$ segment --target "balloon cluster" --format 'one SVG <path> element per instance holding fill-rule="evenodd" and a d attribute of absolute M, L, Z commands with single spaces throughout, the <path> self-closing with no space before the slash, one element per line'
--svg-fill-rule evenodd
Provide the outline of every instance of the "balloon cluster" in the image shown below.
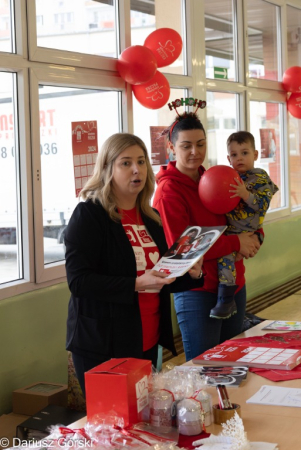
<path fill-rule="evenodd" d="M 301 119 L 301 67 L 297 66 L 292 66 L 284 72 L 283 79 L 283 86 L 285 90 L 291 94 L 287 102 L 287 106 L 288 110 L 292 115 L 292 116 L 296 118 Z"/>
<path fill-rule="evenodd" d="M 170 95 L 170 88 L 169 83 L 165 76 L 156 68 L 164 67 L 174 62 L 179 56 L 182 50 L 182 38 L 176 31 L 170 28 L 160 28 L 151 33 L 146 39 L 143 46 L 137 45 L 126 48 L 121 54 L 117 62 L 117 68 L 121 77 L 127 82 L 132 85 L 133 92 L 137 100 L 144 106 L 150 109 L 159 109 L 167 103 Z"/>

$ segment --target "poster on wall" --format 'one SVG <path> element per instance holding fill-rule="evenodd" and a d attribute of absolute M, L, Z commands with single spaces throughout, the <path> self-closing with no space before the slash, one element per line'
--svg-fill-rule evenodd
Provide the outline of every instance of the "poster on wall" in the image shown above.
<path fill-rule="evenodd" d="M 166 164 L 170 161 L 175 159 L 174 155 L 171 152 L 167 144 L 167 140 L 166 135 L 162 135 L 162 132 L 167 128 L 164 126 L 150 126 L 151 148 L 151 157 L 152 165 L 162 165 Z"/>
<path fill-rule="evenodd" d="M 98 153 L 97 136 L 97 121 L 83 121 L 79 122 L 71 122 L 72 130 L 72 141 L 73 163 L 74 168 L 75 190 L 76 197 L 78 197 L 81 190 L 84 186 L 88 179 L 92 174 Z"/>
<path fill-rule="evenodd" d="M 261 152 L 261 159 L 262 159 L 271 158 L 269 159 L 275 160 L 276 150 L 276 138 L 275 129 L 260 129 Z"/>

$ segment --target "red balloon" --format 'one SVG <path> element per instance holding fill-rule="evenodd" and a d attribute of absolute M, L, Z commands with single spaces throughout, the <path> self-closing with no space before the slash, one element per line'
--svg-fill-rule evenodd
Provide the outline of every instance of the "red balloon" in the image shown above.
<path fill-rule="evenodd" d="M 153 53 L 147 48 L 143 46 L 137 45 L 126 48 L 121 54 L 118 59 L 117 64 L 117 69 L 120 75 L 124 80 L 133 85 L 145 83 L 153 77 L 156 72 L 157 68 L 157 62 L 155 57 Z"/>
<path fill-rule="evenodd" d="M 291 94 L 287 102 L 287 107 L 292 116 L 296 118 L 301 119 L 301 92 L 299 93 L 295 93 Z"/>
<path fill-rule="evenodd" d="M 147 108 L 152 109 L 158 109 L 164 106 L 168 102 L 170 95 L 170 86 L 168 81 L 164 75 L 161 72 L 157 71 L 153 78 L 146 83 L 140 85 L 136 85 L 132 87 L 133 93 L 136 98 L 141 104 Z"/>
<path fill-rule="evenodd" d="M 240 200 L 240 197 L 230 198 L 233 193 L 229 193 L 230 184 L 236 184 L 235 179 L 239 178 L 239 174 L 231 167 L 223 165 L 218 165 L 210 168 L 203 174 L 200 180 L 198 190 L 201 201 L 208 210 L 216 214 L 224 214 L 229 212 L 237 206 Z"/>
<path fill-rule="evenodd" d="M 292 66 L 285 71 L 283 77 L 283 85 L 284 89 L 288 92 L 301 92 L 301 67 L 297 66 Z"/>
<path fill-rule="evenodd" d="M 157 61 L 158 67 L 164 67 L 169 65 L 177 59 L 181 53 L 183 44 L 182 39 L 179 33 L 174 30 L 170 28 L 160 28 L 151 33 L 145 40 L 144 45 L 152 51 L 155 56 Z"/>

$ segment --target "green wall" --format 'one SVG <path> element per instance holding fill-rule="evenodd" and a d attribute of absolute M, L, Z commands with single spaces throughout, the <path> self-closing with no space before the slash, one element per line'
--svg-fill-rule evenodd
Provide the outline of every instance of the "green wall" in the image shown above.
<path fill-rule="evenodd" d="M 256 257 L 245 262 L 246 269 L 247 295 L 250 299 L 277 287 L 301 275 L 301 215 L 286 219 L 282 219 L 276 222 L 270 223 L 264 226 L 265 236 L 264 243 Z"/>
<path fill-rule="evenodd" d="M 0 414 L 12 412 L 12 391 L 35 382 L 54 382 L 67 384 L 67 353 L 65 349 L 65 343 L 67 308 L 69 296 L 69 291 L 66 282 L 51 287 L 31 292 L 0 301 L 0 339 L 1 343 L 0 378 Z"/>
<path fill-rule="evenodd" d="M 41 381 L 67 383 L 67 353 L 65 349 L 65 339 L 67 308 L 69 292 L 66 282 L 51 287 L 20 295 L 0 301 L 0 339 L 1 343 L 0 390 L 0 414 L 12 412 L 12 391 L 32 383 Z M 246 261 L 246 273 L 248 298 L 252 298 L 301 275 L 301 215 L 293 218 L 285 219 L 265 225 L 265 242 L 255 259 Z M 178 330 L 174 314 L 173 320 L 176 334 Z"/>

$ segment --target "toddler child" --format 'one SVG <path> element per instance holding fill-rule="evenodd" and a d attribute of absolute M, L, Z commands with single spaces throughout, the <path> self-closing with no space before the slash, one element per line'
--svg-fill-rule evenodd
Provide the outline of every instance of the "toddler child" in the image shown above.
<path fill-rule="evenodd" d="M 230 164 L 238 173 L 240 178 L 236 179 L 236 185 L 229 184 L 233 189 L 228 192 L 234 193 L 231 198 L 236 197 L 242 198 L 235 209 L 225 215 L 227 216 L 228 227 L 224 234 L 237 234 L 243 232 L 254 231 L 258 236 L 262 244 L 262 234 L 257 230 L 261 228 L 273 195 L 278 191 L 278 187 L 274 184 L 265 170 L 254 167 L 254 163 L 258 157 L 258 152 L 255 148 L 255 143 L 254 136 L 250 133 L 246 131 L 240 131 L 230 135 L 227 141 L 228 160 Z M 230 317 L 237 312 L 234 294 L 237 288 L 236 281 L 236 272 L 235 267 L 236 251 L 231 254 L 223 257 L 218 260 L 218 268 L 219 280 L 217 304 L 210 310 L 210 317 L 220 319 L 225 319 Z"/>

